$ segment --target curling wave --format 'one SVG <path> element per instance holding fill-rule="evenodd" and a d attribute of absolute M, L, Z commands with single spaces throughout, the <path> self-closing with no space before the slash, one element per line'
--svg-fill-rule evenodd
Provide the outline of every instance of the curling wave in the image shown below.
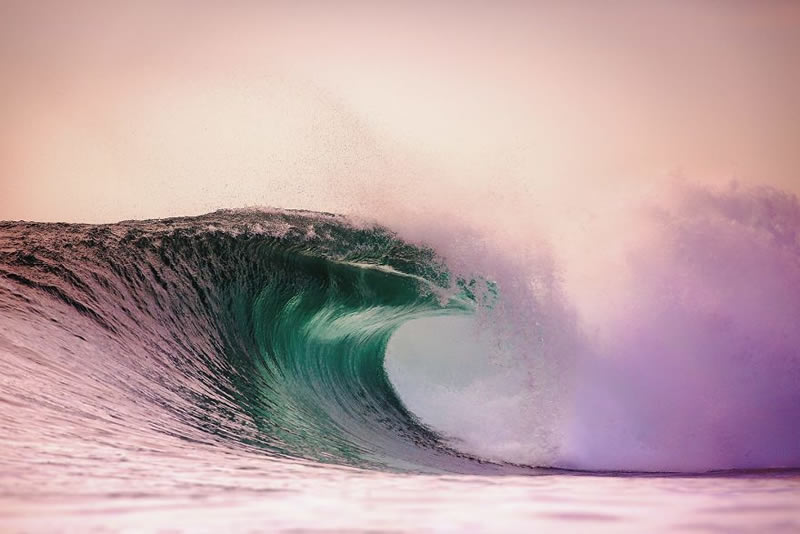
<path fill-rule="evenodd" d="M 476 302 L 466 283 L 452 281 L 431 250 L 410 246 L 382 227 L 356 226 L 341 217 L 303 212 L 224 211 L 204 216 L 97 226 L 3 222 L 0 250 L 0 309 L 5 327 L 0 337 L 6 367 L 43 366 L 33 374 L 41 378 L 54 370 L 51 387 L 64 386 L 61 414 L 72 418 L 90 417 L 79 408 L 101 392 L 126 397 L 126 406 L 142 406 L 148 427 L 194 441 L 210 441 L 258 448 L 272 456 L 365 467 L 410 470 L 485 471 L 499 468 L 457 452 L 407 410 L 396 394 L 383 367 L 386 345 L 394 330 L 411 318 L 472 313 Z M 35 394 L 33 383 L 19 383 L 5 394 L 16 402 Z M 133 417 L 134 409 L 119 405 L 109 408 L 118 420 Z M 123 427 L 141 428 L 130 420 Z"/>
<path fill-rule="evenodd" d="M 580 301 L 563 289 L 554 256 L 494 239 L 453 239 L 454 233 L 427 228 L 432 248 L 413 245 L 386 228 L 328 214 L 271 210 L 222 211 L 204 216 L 100 225 L 0 223 L 0 418 L 26 467 L 24 451 L 63 441 L 68 450 L 88 431 L 95 442 L 141 450 L 161 436 L 279 459 L 384 470 L 477 473 L 533 472 L 529 465 L 595 471 L 695 472 L 800 467 L 800 205 L 793 196 L 769 189 L 710 191 L 686 186 L 665 209 L 652 209 L 642 216 L 624 266 L 604 271 L 601 297 L 587 314 L 575 311 Z"/>

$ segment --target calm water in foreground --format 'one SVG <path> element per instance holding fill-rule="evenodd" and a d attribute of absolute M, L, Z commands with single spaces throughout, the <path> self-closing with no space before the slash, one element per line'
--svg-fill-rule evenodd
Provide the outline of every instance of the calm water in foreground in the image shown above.
<path fill-rule="evenodd" d="M 61 452 L 54 450 L 31 464 L 32 469 L 17 471 L 14 485 L 6 485 L 0 505 L 0 529 L 4 532 L 354 532 L 421 532 L 790 532 L 800 531 L 800 476 L 797 472 L 740 474 L 735 476 L 649 477 L 558 474 L 535 476 L 449 476 L 394 474 L 281 462 L 242 454 L 220 455 L 220 451 L 188 446 L 178 457 L 144 449 L 123 457 L 108 446 L 60 460 Z"/>

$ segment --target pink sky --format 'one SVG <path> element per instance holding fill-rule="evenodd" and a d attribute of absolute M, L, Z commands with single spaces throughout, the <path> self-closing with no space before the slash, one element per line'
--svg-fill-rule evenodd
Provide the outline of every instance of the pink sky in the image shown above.
<path fill-rule="evenodd" d="M 600 8 L 595 2 L 407 2 L 395 4 L 362 2 L 144 2 L 138 3 L 4 1 L 0 7 L 0 218 L 94 222 L 200 213 L 222 207 L 265 205 L 351 212 L 380 195 L 426 206 L 444 194 L 457 194 L 468 205 L 508 194 L 533 210 L 556 204 L 562 214 L 679 172 L 697 181 L 753 181 L 800 192 L 800 4 L 793 2 L 617 2 Z"/>

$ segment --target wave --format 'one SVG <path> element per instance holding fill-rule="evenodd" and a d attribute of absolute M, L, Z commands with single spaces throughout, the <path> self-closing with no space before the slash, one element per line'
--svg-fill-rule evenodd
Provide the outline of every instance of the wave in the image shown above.
<path fill-rule="evenodd" d="M 730 469 L 789 468 L 800 466 L 800 211 L 796 198 L 772 190 L 716 191 L 686 188 L 668 205 L 641 216 L 637 241 L 629 245 L 625 266 L 604 274 L 603 299 L 587 315 L 563 288 L 556 257 L 546 248 L 538 252 L 431 226 L 430 241 L 419 240 L 419 226 L 403 233 L 333 214 L 275 210 L 225 210 L 202 216 L 96 225 L 0 222 L 0 372 L 7 377 L 0 412 L 17 441 L 47 441 L 57 420 L 77 434 L 83 426 L 114 442 L 143 447 L 158 435 L 213 445 L 224 452 L 246 451 L 278 459 L 386 470 L 473 473 L 536 473 L 534 466 L 596 471 L 699 472 Z"/>
<path fill-rule="evenodd" d="M 80 417 L 79 405 L 95 395 L 98 388 L 126 398 L 112 410 L 125 420 L 144 405 L 149 427 L 192 441 L 219 441 L 258 449 L 276 457 L 385 469 L 484 472 L 501 468 L 455 450 L 403 406 L 387 376 L 383 363 L 387 343 L 398 326 L 414 318 L 471 314 L 477 298 L 464 281 L 453 280 L 431 250 L 409 245 L 384 228 L 354 224 L 341 217 L 303 212 L 243 210 L 222 211 L 204 216 L 96 226 L 2 222 L 0 308 L 4 326 L 0 341 L 5 363 L 21 358 L 71 372 L 58 374 L 53 385 L 71 381 L 62 411 Z M 20 399 L 36 394 L 22 384 L 8 396 Z"/>

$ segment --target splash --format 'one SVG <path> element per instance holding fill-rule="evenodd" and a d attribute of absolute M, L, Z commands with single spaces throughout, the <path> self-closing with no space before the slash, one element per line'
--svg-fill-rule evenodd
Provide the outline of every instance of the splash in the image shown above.
<path fill-rule="evenodd" d="M 594 469 L 683 471 L 800 466 L 800 220 L 800 207 L 795 197 L 770 189 L 730 189 L 715 191 L 686 186 L 675 192 L 668 207 L 650 208 L 642 219 L 645 230 L 628 249 L 626 266 L 608 299 L 604 317 L 597 322 L 600 328 L 583 360 L 565 465 Z"/>

